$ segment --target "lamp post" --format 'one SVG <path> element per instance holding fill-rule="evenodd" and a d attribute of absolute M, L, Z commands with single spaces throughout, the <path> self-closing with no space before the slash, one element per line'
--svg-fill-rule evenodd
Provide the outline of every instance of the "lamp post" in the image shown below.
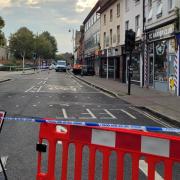
<path fill-rule="evenodd" d="M 74 47 L 75 33 L 73 28 L 72 30 L 70 29 L 69 28 L 69 32 L 72 32 L 72 49 L 73 47 L 72 52 L 72 53 L 74 57 Z M 75 65 L 75 60 L 73 58 L 73 62 Z"/>

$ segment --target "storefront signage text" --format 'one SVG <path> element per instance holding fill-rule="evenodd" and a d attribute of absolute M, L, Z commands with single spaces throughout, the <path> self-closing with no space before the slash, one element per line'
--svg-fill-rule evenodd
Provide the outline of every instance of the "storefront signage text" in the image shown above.
<path fill-rule="evenodd" d="M 164 26 L 164 27 L 153 30 L 146 35 L 148 35 L 147 39 L 148 37 L 148 41 L 152 41 L 164 38 L 167 38 L 171 36 L 175 29 L 175 24 L 169 24 L 171 25 Z"/>

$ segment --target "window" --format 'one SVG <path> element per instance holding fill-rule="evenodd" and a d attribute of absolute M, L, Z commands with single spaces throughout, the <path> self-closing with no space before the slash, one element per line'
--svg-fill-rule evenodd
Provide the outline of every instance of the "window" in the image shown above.
<path fill-rule="evenodd" d="M 117 6 L 117 17 L 120 16 L 120 3 L 118 3 Z"/>
<path fill-rule="evenodd" d="M 118 24 L 117 29 L 117 44 L 121 43 L 120 42 L 120 26 Z"/>
<path fill-rule="evenodd" d="M 114 21 L 113 20 L 113 11 L 114 10 L 110 9 L 110 22 Z"/>
<path fill-rule="evenodd" d="M 138 28 L 139 30 L 139 27 L 140 23 L 139 25 L 140 15 L 137 15 L 135 18 L 135 30 L 137 34 Z"/>
<path fill-rule="evenodd" d="M 157 11 L 156 16 L 158 17 L 162 16 L 162 9 L 163 7 L 162 2 L 163 1 L 159 0 L 157 2 Z"/>
<path fill-rule="evenodd" d="M 103 44 L 104 49 L 106 46 L 106 32 L 104 32 L 104 36 L 103 41 L 104 39 Z"/>
<path fill-rule="evenodd" d="M 125 24 L 125 30 L 128 30 L 129 28 L 129 21 L 126 21 Z"/>
<path fill-rule="evenodd" d="M 112 46 L 113 39 L 112 36 L 112 29 L 110 29 L 110 46 Z"/>
<path fill-rule="evenodd" d="M 148 12 L 149 12 L 148 16 L 148 20 L 151 20 L 153 15 L 152 1 L 153 0 L 148 0 Z"/>
<path fill-rule="evenodd" d="M 106 14 L 104 14 L 104 25 L 106 25 Z"/>
<path fill-rule="evenodd" d="M 168 0 L 168 9 L 170 10 L 174 8 L 175 4 L 174 0 Z"/>
<path fill-rule="evenodd" d="M 126 11 L 129 11 L 129 0 L 125 0 L 125 7 Z"/>

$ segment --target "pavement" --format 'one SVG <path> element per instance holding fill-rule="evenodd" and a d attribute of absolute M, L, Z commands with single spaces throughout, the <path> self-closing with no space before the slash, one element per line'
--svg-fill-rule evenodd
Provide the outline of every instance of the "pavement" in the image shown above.
<path fill-rule="evenodd" d="M 35 71 L 33 70 L 25 70 L 25 71 L 23 74 L 22 71 L 0 71 L 0 83 L 8 81 L 12 79 L 14 75 L 27 75 L 34 74 L 40 71 L 33 72 Z"/>
<path fill-rule="evenodd" d="M 100 78 L 99 76 L 73 76 L 75 77 L 82 81 L 103 91 L 121 99 L 133 105 L 151 112 L 152 113 L 159 116 L 160 117 L 164 120 L 172 123 L 175 125 L 180 127 L 180 97 L 178 97 L 169 93 L 163 93 L 151 88 L 142 88 L 136 85 L 132 85 L 131 92 L 131 96 L 127 95 L 128 88 L 127 84 L 121 83 L 118 81 L 111 79 L 108 80 L 104 78 Z"/>

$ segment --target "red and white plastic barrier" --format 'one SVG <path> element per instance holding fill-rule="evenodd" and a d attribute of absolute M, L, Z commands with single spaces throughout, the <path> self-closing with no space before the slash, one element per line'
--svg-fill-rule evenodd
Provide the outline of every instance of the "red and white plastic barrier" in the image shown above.
<path fill-rule="evenodd" d="M 172 180 L 173 165 L 175 162 L 180 163 L 180 137 L 170 136 L 169 135 L 144 132 L 131 130 L 119 129 L 92 127 L 75 126 L 71 125 L 66 125 L 61 126 L 59 125 L 42 123 L 40 127 L 39 140 L 39 144 L 42 144 L 43 140 L 47 140 L 49 145 L 48 160 L 48 165 L 47 172 L 43 173 L 41 168 L 42 164 L 42 152 L 39 152 L 38 157 L 38 163 L 37 180 L 55 180 L 56 145 L 58 141 L 62 141 L 62 163 L 61 180 L 67 180 L 68 154 L 69 145 L 72 143 L 75 145 L 75 161 L 74 180 L 82 180 L 82 169 L 83 147 L 87 145 L 89 149 L 88 180 L 95 180 L 95 155 L 97 150 L 99 150 L 103 153 L 103 157 L 102 180 L 109 180 L 109 156 L 112 151 L 117 154 L 117 170 L 116 179 L 119 180 L 124 178 L 124 172 L 123 159 L 126 153 L 130 154 L 132 158 L 132 179 L 137 180 L 139 177 L 139 161 L 141 157 L 145 157 L 146 161 L 148 165 L 148 180 L 155 180 L 155 167 L 158 162 L 164 162 L 164 180 Z"/>

